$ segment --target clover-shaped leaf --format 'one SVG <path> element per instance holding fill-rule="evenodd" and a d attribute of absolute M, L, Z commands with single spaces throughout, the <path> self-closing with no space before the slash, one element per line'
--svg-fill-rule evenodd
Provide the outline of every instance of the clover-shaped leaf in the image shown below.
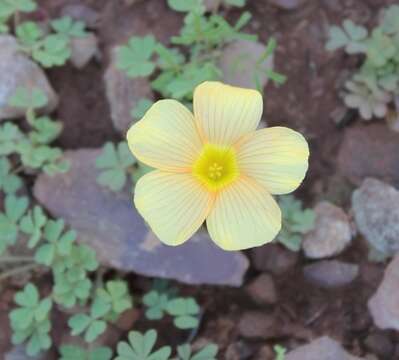
<path fill-rule="evenodd" d="M 59 34 L 65 36 L 66 38 L 71 37 L 83 37 L 87 35 L 87 34 L 85 30 L 85 24 L 81 21 L 74 21 L 71 17 L 67 16 L 66 16 L 59 19 L 53 20 L 51 23 L 52 28 Z"/>
<path fill-rule="evenodd" d="M 18 225 L 19 220 L 24 214 L 28 208 L 29 202 L 27 197 L 17 197 L 13 195 L 7 195 L 5 199 L 4 208 L 5 206 L 5 212 L 0 214 L 0 254 L 4 251 L 8 245 L 12 245 L 15 244 L 17 239 L 19 230 Z"/>
<path fill-rule="evenodd" d="M 399 33 L 399 5 L 392 5 L 385 10 L 382 22 L 382 27 L 383 31 L 387 34 L 391 34 L 391 35 Z"/>
<path fill-rule="evenodd" d="M 120 314 L 126 310 L 132 307 L 132 301 L 126 282 L 122 281 L 107 281 L 105 288 L 101 288 L 97 289 L 97 296 L 105 302 L 111 304 L 111 311 L 115 314 L 115 318 Z"/>
<path fill-rule="evenodd" d="M 166 311 L 169 299 L 167 294 L 160 293 L 154 290 L 152 290 L 143 296 L 143 302 L 147 308 L 145 314 L 148 320 L 157 320 L 161 319 L 164 315 Z"/>
<path fill-rule="evenodd" d="M 6 194 L 13 194 L 19 190 L 22 186 L 22 182 L 21 178 L 16 175 L 12 173 L 10 161 L 5 157 L 0 157 L 0 191 L 2 191 Z"/>
<path fill-rule="evenodd" d="M 28 109 L 36 109 L 44 107 L 48 103 L 48 99 L 45 93 L 39 88 L 35 88 L 19 87 L 14 94 L 9 100 L 9 105 L 14 107 Z"/>
<path fill-rule="evenodd" d="M 194 354 L 189 344 L 186 344 L 178 346 L 177 350 L 178 356 L 178 360 L 217 360 L 216 356 L 218 352 L 218 346 L 214 344 L 209 344 L 207 345 L 196 353 Z"/>
<path fill-rule="evenodd" d="M 143 37 L 132 37 L 126 46 L 121 46 L 117 52 L 117 68 L 126 72 L 129 77 L 143 77 L 150 76 L 154 72 L 156 64 L 150 60 L 151 59 L 157 44 L 154 37 L 151 35 Z"/>
<path fill-rule="evenodd" d="M 377 28 L 373 30 L 371 38 L 367 41 L 367 61 L 371 62 L 374 66 L 378 67 L 386 65 L 390 59 L 394 57 L 397 51 L 396 47 L 391 37 L 383 33 L 382 29 Z"/>
<path fill-rule="evenodd" d="M 55 140 L 58 137 L 62 130 L 62 123 L 60 122 L 53 121 L 47 116 L 36 118 L 32 125 L 34 130 L 30 132 L 29 137 L 33 143 L 42 144 L 48 144 Z"/>
<path fill-rule="evenodd" d="M 144 335 L 138 332 L 133 331 L 128 334 L 128 338 L 129 342 L 119 342 L 117 348 L 117 353 L 118 355 L 115 360 L 168 360 L 171 354 L 171 349 L 168 345 L 163 347 L 158 350 L 154 351 L 154 347 L 157 339 L 157 332 L 154 330 L 148 330 Z"/>
<path fill-rule="evenodd" d="M 49 34 L 43 41 L 40 47 L 33 49 L 32 55 L 33 59 L 39 63 L 46 68 L 64 65 L 71 55 L 71 51 L 69 43 L 69 39 L 65 38 L 63 35 L 53 34 Z"/>
<path fill-rule="evenodd" d="M 54 296 L 56 302 L 68 308 L 74 307 L 78 299 L 83 301 L 87 299 L 90 295 L 90 291 L 92 286 L 90 279 L 88 279 L 84 272 L 83 278 L 78 279 L 77 281 L 71 281 L 70 273 L 73 271 L 71 269 L 64 271 L 63 267 L 60 262 L 58 269 L 57 267 L 55 271 L 53 266 L 55 284 L 53 288 Z"/>
<path fill-rule="evenodd" d="M 28 13 L 33 11 L 37 9 L 37 4 L 32 0 L 0 0 L 0 18 L 6 18 L 12 15 L 17 12 L 24 12 Z"/>
<path fill-rule="evenodd" d="M 122 190 L 126 183 L 127 179 L 127 173 L 132 166 L 137 162 L 131 153 L 126 142 L 120 142 L 117 147 L 112 143 L 108 143 L 104 146 L 102 154 L 96 159 L 96 167 L 102 171 L 97 178 L 97 182 L 101 185 L 107 187 L 113 191 L 118 191 Z"/>
<path fill-rule="evenodd" d="M 41 207 L 36 205 L 31 211 L 21 219 L 20 226 L 21 231 L 30 236 L 28 243 L 28 248 L 34 248 L 37 244 L 41 238 L 42 234 L 42 230 L 45 225 L 47 221 L 47 218 L 43 211 Z"/>
<path fill-rule="evenodd" d="M 78 346 L 72 345 L 62 345 L 60 348 L 60 352 L 61 358 L 58 360 L 111 360 L 112 354 L 112 350 L 107 347 L 98 347 L 93 349 L 87 350 Z"/>
<path fill-rule="evenodd" d="M 92 304 L 89 315 L 83 314 L 77 314 L 69 319 L 68 324 L 71 329 L 71 334 L 74 336 L 84 333 L 84 338 L 86 342 L 91 342 L 93 341 L 106 330 L 106 322 L 100 319 L 103 317 L 110 311 L 111 305 L 101 300 L 97 300 Z"/>
<path fill-rule="evenodd" d="M 329 33 L 329 39 L 326 46 L 327 50 L 332 51 L 345 46 L 345 50 L 350 54 L 359 53 L 365 52 L 366 48 L 365 44 L 363 42 L 367 37 L 368 34 L 366 29 L 353 23 L 353 21 L 347 19 L 343 23 L 343 27 L 341 28 L 337 26 L 331 26 Z"/>
<path fill-rule="evenodd" d="M 38 263 L 48 266 L 52 265 L 58 256 L 65 256 L 70 254 L 72 250 L 72 245 L 76 238 L 76 232 L 72 230 L 64 232 L 64 220 L 59 220 L 55 221 L 50 219 L 45 225 L 43 233 L 44 238 L 48 241 L 40 246 L 37 250 L 35 254 L 35 258 Z"/>
<path fill-rule="evenodd" d="M 280 197 L 278 202 L 282 211 L 283 223 L 282 228 L 277 237 L 277 241 L 284 245 L 287 248 L 292 251 L 300 251 L 302 240 L 304 234 L 313 229 L 315 220 L 315 214 L 313 210 L 309 209 L 303 209 L 302 202 L 291 195 L 286 195 Z"/>
<path fill-rule="evenodd" d="M 0 126 L 0 155 L 9 155 L 16 151 L 18 143 L 24 136 L 17 126 L 11 123 L 7 122 L 4 125 Z"/>
<path fill-rule="evenodd" d="M 51 345 L 51 338 L 48 336 L 51 329 L 51 324 L 49 319 L 52 306 L 52 300 L 48 298 L 40 300 L 38 289 L 32 284 L 28 283 L 22 291 L 15 294 L 15 302 L 20 306 L 11 312 L 10 315 L 11 326 L 14 332 L 12 340 L 14 344 L 19 344 L 27 340 L 28 342 L 26 347 L 28 355 L 32 356 L 43 350 L 49 349 Z"/>
<path fill-rule="evenodd" d="M 174 323 L 177 328 L 182 329 L 190 329 L 198 327 L 199 322 L 198 317 L 200 309 L 195 299 L 191 298 L 177 298 L 169 301 L 167 305 L 167 313 L 174 317 Z"/>
<path fill-rule="evenodd" d="M 181 12 L 186 12 L 199 11 L 200 13 L 204 11 L 204 6 L 203 8 L 202 0 L 168 0 L 168 4 L 170 8 L 176 11 Z"/>

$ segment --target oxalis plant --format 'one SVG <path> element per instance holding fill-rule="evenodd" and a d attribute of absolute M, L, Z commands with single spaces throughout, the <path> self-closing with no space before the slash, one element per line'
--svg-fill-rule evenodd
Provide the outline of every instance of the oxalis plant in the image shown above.
<path fill-rule="evenodd" d="M 80 21 L 74 21 L 69 17 L 64 17 L 50 21 L 47 27 L 34 21 L 20 21 L 21 13 L 30 13 L 37 10 L 37 2 L 30 0 L 0 0 L 0 33 L 13 33 L 17 40 L 20 51 L 24 52 L 40 65 L 45 68 L 49 68 L 64 65 L 71 56 L 71 39 L 87 36 L 84 23 Z M 9 26 L 11 20 L 13 20 L 13 26 Z"/>
<path fill-rule="evenodd" d="M 207 13 L 202 0 L 168 0 L 168 4 L 171 9 L 185 14 L 184 23 L 179 35 L 170 38 L 170 46 L 165 46 L 156 40 L 153 35 L 131 37 L 126 45 L 120 46 L 117 50 L 117 68 L 122 71 L 130 78 L 137 78 L 144 77 L 149 78 L 152 89 L 161 98 L 171 98 L 181 101 L 189 107 L 193 96 L 193 89 L 201 83 L 207 80 L 218 80 L 223 78 L 223 72 L 219 65 L 223 50 L 227 45 L 236 40 L 257 41 L 257 35 L 242 32 L 243 27 L 251 20 L 250 12 L 243 12 L 235 24 L 231 25 L 217 12 L 221 5 L 241 7 L 245 5 L 245 0 L 220 0 L 214 8 L 212 13 Z M 129 180 L 134 183 L 143 175 L 152 169 L 136 161 L 128 150 L 126 140 L 118 144 L 107 143 L 96 163 L 99 170 L 98 183 L 113 191 L 121 191 Z M 260 82 L 260 77 L 265 75 L 277 85 L 284 84 L 286 77 L 269 68 L 265 70 L 265 64 L 273 54 L 277 44 L 272 37 L 267 44 L 264 52 L 257 61 L 252 74 L 254 85 L 259 91 L 264 92 Z M 132 120 L 140 119 L 154 102 L 146 98 L 141 98 L 131 112 Z M 236 59 L 235 63 L 238 68 L 242 59 Z"/>
<path fill-rule="evenodd" d="M 392 5 L 384 10 L 381 15 L 379 25 L 370 32 L 364 27 L 355 24 L 348 19 L 343 22 L 342 27 L 332 26 L 329 32 L 329 39 L 326 46 L 328 50 L 333 51 L 342 48 L 350 55 L 360 54 L 365 57 L 360 69 L 345 84 L 344 100 L 347 107 L 358 109 L 363 120 L 369 120 L 375 117 L 384 118 L 387 114 L 390 103 L 398 104 L 399 88 L 399 5 Z M 398 114 L 398 107 L 395 112 Z"/>

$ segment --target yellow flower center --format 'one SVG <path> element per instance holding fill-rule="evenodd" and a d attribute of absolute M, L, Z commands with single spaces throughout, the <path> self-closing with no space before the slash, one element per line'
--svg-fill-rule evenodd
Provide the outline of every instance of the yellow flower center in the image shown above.
<path fill-rule="evenodd" d="M 198 158 L 195 162 L 192 170 L 194 175 L 211 191 L 217 191 L 231 183 L 238 177 L 239 173 L 236 158 L 236 154 L 234 149 L 230 147 L 224 147 L 211 144 L 206 144 L 203 148 Z"/>

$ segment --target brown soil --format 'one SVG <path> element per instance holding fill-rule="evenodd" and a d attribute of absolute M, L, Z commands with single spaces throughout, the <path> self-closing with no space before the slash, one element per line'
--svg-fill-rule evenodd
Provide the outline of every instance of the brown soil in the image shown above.
<path fill-rule="evenodd" d="M 259 35 L 264 42 L 272 35 L 277 39 L 279 45 L 275 62 L 277 70 L 288 76 L 288 82 L 279 88 L 269 84 L 265 90 L 266 107 L 265 119 L 269 125 L 286 125 L 303 132 L 310 141 L 312 150 L 310 172 L 299 194 L 310 204 L 326 195 L 337 182 L 336 167 L 337 152 L 346 128 L 352 121 L 358 121 L 356 114 L 346 111 L 338 95 L 343 82 L 351 70 L 356 67 L 357 61 L 339 52 L 330 53 L 324 50 L 326 28 L 348 17 L 359 23 L 370 25 L 374 23 L 379 9 L 396 0 L 309 0 L 296 11 L 284 11 L 268 4 L 267 0 L 249 0 L 248 9 L 254 16 L 248 30 Z M 249 354 L 254 354 L 261 345 L 279 343 L 290 347 L 321 335 L 329 335 L 334 337 L 355 354 L 365 355 L 363 340 L 374 329 L 367 307 L 367 300 L 375 290 L 382 276 L 384 265 L 372 265 L 366 261 L 367 253 L 362 246 L 356 245 L 347 250 L 340 258 L 360 264 L 360 276 L 352 285 L 340 290 L 322 290 L 305 282 L 301 269 L 306 260 L 302 258 L 296 268 L 282 276 L 275 277 L 279 298 L 278 305 L 262 308 L 255 306 L 242 289 L 182 287 L 184 293 L 195 295 L 204 306 L 204 316 L 202 325 L 197 336 L 218 343 L 223 352 L 232 344 L 240 341 L 237 324 L 242 314 L 249 310 L 259 309 L 272 314 L 280 322 L 290 324 L 293 334 L 266 340 L 244 342 L 249 349 Z M 128 1 L 116 0 L 39 0 L 49 16 L 58 15 L 64 4 L 85 3 L 101 13 L 101 21 L 97 30 L 104 56 L 98 63 L 92 63 L 83 70 L 78 71 L 68 66 L 48 72 L 50 79 L 61 99 L 57 115 L 63 121 L 65 129 L 58 143 L 65 148 L 98 147 L 106 141 L 113 141 L 118 139 L 111 122 L 103 84 L 103 74 L 107 64 L 109 47 L 124 42 L 132 34 L 154 33 L 157 38 L 165 42 L 171 35 L 177 33 L 183 17 L 168 9 L 163 0 L 135 1 L 135 5 L 127 5 Z M 149 285 L 147 280 L 132 276 L 132 286 L 139 291 Z M 183 335 L 169 334 L 163 340 L 175 343 L 183 339 Z M 399 343 L 399 335 L 387 332 L 387 336 L 395 343 Z M 336 117 L 344 119 L 345 126 L 338 126 L 333 122 Z M 236 19 L 239 11 L 231 10 L 226 15 L 232 19 Z M 248 273 L 248 281 L 258 273 L 253 269 Z M 335 199 L 347 205 L 348 199 Z"/>

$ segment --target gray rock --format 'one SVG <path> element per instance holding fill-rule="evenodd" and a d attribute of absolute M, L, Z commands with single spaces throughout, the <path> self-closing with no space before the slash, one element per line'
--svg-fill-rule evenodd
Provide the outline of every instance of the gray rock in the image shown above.
<path fill-rule="evenodd" d="M 273 304 L 277 302 L 277 294 L 275 286 L 273 279 L 270 275 L 266 274 L 261 274 L 250 283 L 245 289 L 255 302 L 261 305 Z"/>
<path fill-rule="evenodd" d="M 111 62 L 105 73 L 104 79 L 106 88 L 106 93 L 111 112 L 111 118 L 116 129 L 124 135 L 133 122 L 133 120 L 130 114 L 132 109 L 136 106 L 140 99 L 144 98 L 153 99 L 153 95 L 149 81 L 145 78 L 138 78 L 130 79 L 127 75 L 116 68 L 116 49 L 113 49 L 111 56 Z"/>
<path fill-rule="evenodd" d="M 259 271 L 266 272 L 270 272 L 276 275 L 281 275 L 287 272 L 293 268 L 296 264 L 298 260 L 298 253 L 290 251 L 278 244 L 270 243 L 251 250 L 251 256 L 254 267 Z"/>
<path fill-rule="evenodd" d="M 392 255 L 399 250 L 399 192 L 393 187 L 378 180 L 369 178 L 363 181 L 363 184 L 352 194 L 352 206 L 357 227 L 359 231 L 374 248 L 385 255 Z"/>
<path fill-rule="evenodd" d="M 384 277 L 377 291 L 369 301 L 368 304 L 369 309 L 375 324 L 382 329 L 392 329 L 399 330 L 399 255 L 398 253 L 388 266 L 385 272 Z"/>
<path fill-rule="evenodd" d="M 162 244 L 148 229 L 143 220 L 134 208 L 131 193 L 127 191 L 116 194 L 96 184 L 97 171 L 95 167 L 95 160 L 101 150 L 80 150 L 67 152 L 66 157 L 71 162 L 71 170 L 66 174 L 50 177 L 43 174 L 39 176 L 34 187 L 34 195 L 52 215 L 63 218 L 72 228 L 76 229 L 79 235 L 79 240 L 93 247 L 96 251 L 100 262 L 123 271 L 133 271 L 144 275 L 174 279 L 191 284 L 221 284 L 239 286 L 248 266 L 248 259 L 241 252 L 225 252 L 214 245 L 207 234 L 203 232 L 198 233 L 183 245 L 176 247 L 170 247 Z"/>
<path fill-rule="evenodd" d="M 339 343 L 327 336 L 323 336 L 314 340 L 310 343 L 306 345 L 301 346 L 287 353 L 284 360 L 362 360 L 361 358 L 353 356 L 347 352 L 345 350 Z"/>
<path fill-rule="evenodd" d="M 353 183 L 357 185 L 361 184 L 365 178 L 370 177 L 376 178 L 387 182 L 399 188 L 399 133 L 390 130 L 385 124 L 376 123 L 365 126 L 361 125 L 348 128 L 345 132 L 343 141 L 340 147 L 338 157 L 338 168 L 339 172 Z"/>
<path fill-rule="evenodd" d="M 269 3 L 281 9 L 286 10 L 295 10 L 301 7 L 305 4 L 307 0 L 269 0 Z"/>
<path fill-rule="evenodd" d="M 310 265 L 305 266 L 303 270 L 305 278 L 310 282 L 318 286 L 326 288 L 334 288 L 344 286 L 349 284 L 358 276 L 359 270 L 358 265 L 354 264 L 345 263 L 337 260 L 323 260 L 317 262 Z"/>
<path fill-rule="evenodd" d="M 220 65 L 223 72 L 223 81 L 228 84 L 248 88 L 255 88 L 256 86 L 255 81 L 253 76 L 257 61 L 263 55 L 266 48 L 263 44 L 256 42 L 244 40 L 238 40 L 228 45 L 224 50 L 220 61 Z M 265 73 L 267 69 L 273 69 L 273 56 L 270 56 L 267 61 L 263 64 L 259 73 L 259 81 L 261 86 L 263 87 L 268 83 L 268 78 Z"/>
<path fill-rule="evenodd" d="M 85 37 L 75 37 L 71 39 L 71 50 L 72 52 L 70 61 L 76 68 L 81 69 L 86 66 L 95 55 L 98 54 L 99 49 L 98 48 L 98 40 L 96 36 L 92 33 L 88 33 Z"/>
<path fill-rule="evenodd" d="M 41 89 L 47 96 L 49 101 L 47 106 L 41 112 L 48 113 L 55 109 L 58 102 L 58 98 L 48 81 L 43 71 L 39 66 L 18 50 L 18 45 L 15 38 L 9 35 L 0 35 L 0 119 L 11 119 L 21 117 L 25 114 L 25 110 L 9 107 L 8 102 L 11 96 L 15 93 L 16 89 L 20 87 L 37 88 Z"/>
<path fill-rule="evenodd" d="M 351 228 L 348 217 L 342 209 L 328 202 L 321 202 L 314 209 L 316 214 L 315 227 L 312 231 L 305 235 L 302 246 L 305 254 L 309 258 L 318 259 L 332 256 L 340 254 L 351 242 Z"/>

